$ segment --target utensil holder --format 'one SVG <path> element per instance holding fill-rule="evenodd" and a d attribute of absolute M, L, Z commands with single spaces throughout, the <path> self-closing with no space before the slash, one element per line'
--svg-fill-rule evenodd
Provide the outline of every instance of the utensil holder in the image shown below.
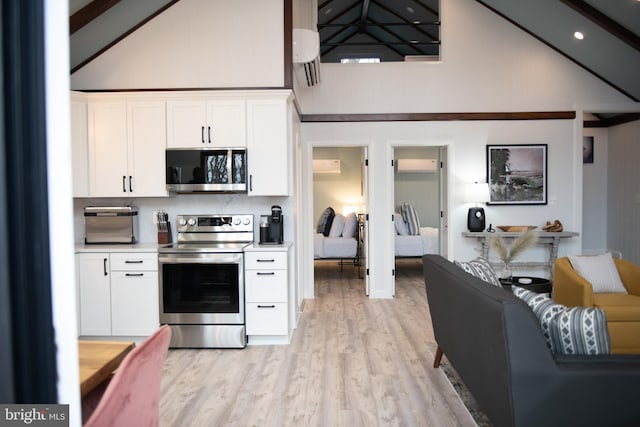
<path fill-rule="evenodd" d="M 166 222 L 166 230 L 158 231 L 157 234 L 157 238 L 158 244 L 167 244 L 172 243 L 172 236 L 170 222 Z"/>

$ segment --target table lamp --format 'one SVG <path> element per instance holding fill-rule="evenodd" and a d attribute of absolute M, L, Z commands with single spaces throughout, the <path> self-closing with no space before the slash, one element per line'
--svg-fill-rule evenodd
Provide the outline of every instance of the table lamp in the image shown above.
<path fill-rule="evenodd" d="M 479 203 L 485 203 L 489 198 L 489 188 L 487 183 L 476 183 L 469 185 L 467 189 L 467 197 L 468 201 L 476 203 L 476 206 L 468 209 L 467 226 L 469 231 L 474 232 L 482 232 L 485 228 L 485 213 L 483 208 L 478 206 Z"/>

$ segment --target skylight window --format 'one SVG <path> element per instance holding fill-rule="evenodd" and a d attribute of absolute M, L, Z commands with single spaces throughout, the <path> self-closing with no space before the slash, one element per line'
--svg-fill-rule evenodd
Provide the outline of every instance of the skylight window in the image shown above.
<path fill-rule="evenodd" d="M 342 58 L 341 57 L 340 62 L 344 64 L 347 63 L 377 63 L 381 62 L 379 57 L 374 57 L 372 58 Z"/>

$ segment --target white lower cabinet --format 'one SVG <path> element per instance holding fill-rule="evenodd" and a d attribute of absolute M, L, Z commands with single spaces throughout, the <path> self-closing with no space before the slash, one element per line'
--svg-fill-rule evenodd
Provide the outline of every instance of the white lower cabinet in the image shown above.
<path fill-rule="evenodd" d="M 288 252 L 284 251 L 269 251 L 245 252 L 245 288 L 246 310 L 246 332 L 249 337 L 249 344 L 256 343 L 272 343 L 268 339 L 266 342 L 263 338 L 269 337 L 277 341 L 288 341 L 289 326 L 288 317 Z"/>
<path fill-rule="evenodd" d="M 80 301 L 80 335 L 89 336 L 147 336 L 154 332 L 159 326 L 157 253 L 136 252 L 126 253 L 119 252 L 79 253 L 78 258 Z"/>

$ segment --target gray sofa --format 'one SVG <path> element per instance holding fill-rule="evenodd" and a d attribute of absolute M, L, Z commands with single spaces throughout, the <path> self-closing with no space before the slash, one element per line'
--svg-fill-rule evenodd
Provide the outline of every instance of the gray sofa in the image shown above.
<path fill-rule="evenodd" d="M 426 290 L 435 338 L 438 348 L 434 367 L 439 366 L 439 359 L 443 352 L 494 426 L 640 426 L 640 356 L 619 355 L 579 356 L 553 355 L 548 348 L 536 317 L 528 306 L 509 291 L 475 278 L 439 255 L 424 255 L 423 262 Z"/>

